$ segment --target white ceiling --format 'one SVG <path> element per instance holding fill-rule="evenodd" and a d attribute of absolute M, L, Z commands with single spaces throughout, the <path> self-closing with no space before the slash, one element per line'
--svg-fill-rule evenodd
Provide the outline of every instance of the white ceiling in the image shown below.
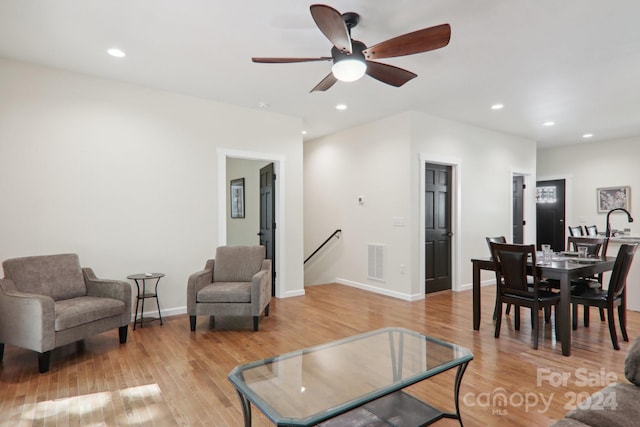
<path fill-rule="evenodd" d="M 540 147 L 640 136 L 640 0 L 333 0 L 330 5 L 342 12 L 355 11 L 362 17 L 351 35 L 369 46 L 404 33 L 444 23 L 452 25 L 451 43 L 443 49 L 406 57 L 380 60 L 418 73 L 418 77 L 397 89 L 366 76 L 355 83 L 338 83 L 326 92 L 308 93 L 330 70 L 330 63 L 252 64 L 251 56 L 316 57 L 330 55 L 331 44 L 316 27 L 309 11 L 310 1 L 290 0 L 233 1 L 203 0 L 0 0 L 0 56 L 253 108 L 266 102 L 269 111 L 301 117 L 309 139 L 410 109 L 534 139 Z M 106 55 L 105 50 L 113 45 L 125 50 L 127 57 L 119 60 Z M 489 107 L 496 102 L 506 105 L 502 111 L 492 111 Z M 338 103 L 348 104 L 348 110 L 340 112 L 333 108 Z M 543 127 L 545 121 L 555 121 L 555 126 Z M 584 133 L 595 135 L 589 141 L 582 138 Z"/>

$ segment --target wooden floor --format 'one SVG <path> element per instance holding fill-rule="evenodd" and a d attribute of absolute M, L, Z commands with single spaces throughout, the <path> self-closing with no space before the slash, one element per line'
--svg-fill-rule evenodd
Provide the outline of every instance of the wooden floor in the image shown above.
<path fill-rule="evenodd" d="M 501 338 L 494 339 L 492 316 L 494 287 L 483 287 L 483 316 L 480 331 L 472 331 L 471 291 L 430 294 L 424 301 L 408 302 L 340 285 L 331 284 L 306 288 L 305 296 L 272 301 L 270 316 L 262 320 L 259 333 L 251 332 L 251 320 L 217 320 L 214 330 L 206 317 L 199 318 L 196 332 L 190 332 L 188 317 L 184 315 L 166 318 L 162 327 L 157 321 L 135 331 L 130 329 L 128 343 L 118 345 L 117 330 L 53 351 L 50 373 L 38 374 L 36 353 L 9 346 L 5 348 L 4 362 L 0 366 L 0 424 L 10 426 L 91 425 L 242 426 L 243 422 L 238 397 L 226 376 L 236 365 L 386 326 L 401 326 L 467 347 L 475 354 L 464 376 L 460 395 L 461 411 L 465 426 L 509 425 L 514 426 L 544 426 L 563 416 L 568 409 L 610 381 L 624 381 L 623 362 L 630 343 L 621 343 L 621 351 L 613 351 L 606 323 L 601 323 L 594 308 L 590 328 L 580 327 L 573 335 L 572 357 L 563 357 L 550 325 L 543 325 L 538 351 L 531 349 L 530 326 L 525 320 L 520 331 L 514 331 L 512 315 L 504 319 Z M 453 370 L 411 387 L 409 391 L 417 397 L 443 409 L 453 410 L 453 374 Z M 628 312 L 628 330 L 631 341 L 640 334 L 640 313 Z M 254 426 L 273 425 L 254 408 Z M 437 426 L 459 425 L 454 420 L 441 420 Z M 529 317 L 522 308 L 523 320 Z"/>

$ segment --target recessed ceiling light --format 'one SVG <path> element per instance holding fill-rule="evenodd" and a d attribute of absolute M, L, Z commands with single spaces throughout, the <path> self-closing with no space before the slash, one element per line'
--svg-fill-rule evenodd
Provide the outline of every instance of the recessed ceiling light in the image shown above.
<path fill-rule="evenodd" d="M 121 58 L 126 56 L 125 52 L 117 48 L 111 48 L 107 50 L 107 52 L 108 54 L 114 57 Z"/>
<path fill-rule="evenodd" d="M 551 126 L 555 125 L 555 122 L 551 121 L 549 121 L 544 123 L 543 122 L 543 126 Z"/>
<path fill-rule="evenodd" d="M 504 105 L 502 104 L 495 104 L 491 106 L 491 109 L 494 110 L 499 110 L 504 108 Z"/>
<path fill-rule="evenodd" d="M 589 133 L 587 133 L 583 135 L 583 138 L 589 138 L 593 137 L 593 134 Z"/>
<path fill-rule="evenodd" d="M 339 104 L 334 107 L 338 110 L 346 110 L 347 108 L 348 107 L 344 104 Z"/>
<path fill-rule="evenodd" d="M 306 135 L 307 133 L 306 129 L 305 131 L 304 129 L 302 132 L 302 135 Z"/>

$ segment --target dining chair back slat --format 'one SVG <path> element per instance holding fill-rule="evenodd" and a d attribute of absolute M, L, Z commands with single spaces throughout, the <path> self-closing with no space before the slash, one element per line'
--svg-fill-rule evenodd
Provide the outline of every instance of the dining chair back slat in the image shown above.
<path fill-rule="evenodd" d="M 626 285 L 626 281 L 638 244 L 623 244 L 620 248 L 614 265 L 609 283 L 608 292 L 608 298 L 618 298 L 622 293 Z"/>
<path fill-rule="evenodd" d="M 596 257 L 601 256 L 605 256 L 608 247 L 609 239 L 605 237 L 591 237 L 573 236 L 568 237 L 568 242 L 567 246 L 573 251 L 578 251 L 579 246 L 587 246 L 587 255 Z"/>
<path fill-rule="evenodd" d="M 559 294 L 540 288 L 540 279 L 536 267 L 536 251 L 534 245 L 512 244 L 490 242 L 490 246 L 496 274 L 496 282 L 498 289 L 497 304 L 506 303 L 516 305 L 515 329 L 519 330 L 519 307 L 524 306 L 531 309 L 533 343 L 533 348 L 537 350 L 539 333 L 538 318 L 538 309 L 544 309 L 550 313 L 551 306 L 555 306 L 556 326 L 557 328 L 557 308 L 560 298 Z M 499 338 L 502 318 L 501 310 L 498 305 L 494 337 Z"/>
<path fill-rule="evenodd" d="M 598 234 L 597 226 L 596 225 L 593 225 L 589 226 L 585 226 L 586 235 L 589 236 L 597 236 Z"/>
<path fill-rule="evenodd" d="M 570 237 L 571 236 L 584 236 L 584 234 L 582 226 L 569 226 L 568 228 Z"/>
<path fill-rule="evenodd" d="M 533 293 L 528 291 L 527 270 L 527 255 L 529 252 L 525 250 L 514 251 L 512 247 L 506 250 L 496 249 L 493 257 L 497 257 L 501 275 L 503 279 L 502 283 L 503 291 L 530 297 Z M 537 282 L 534 277 L 534 285 Z"/>

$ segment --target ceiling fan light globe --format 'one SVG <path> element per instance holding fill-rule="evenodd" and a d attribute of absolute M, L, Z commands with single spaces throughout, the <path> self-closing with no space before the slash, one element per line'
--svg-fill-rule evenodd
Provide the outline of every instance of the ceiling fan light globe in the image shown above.
<path fill-rule="evenodd" d="M 332 72 L 335 77 L 339 80 L 345 82 L 352 82 L 357 80 L 364 76 L 366 71 L 367 67 L 365 62 L 357 59 L 345 59 L 338 61 L 334 62 L 332 68 Z"/>

